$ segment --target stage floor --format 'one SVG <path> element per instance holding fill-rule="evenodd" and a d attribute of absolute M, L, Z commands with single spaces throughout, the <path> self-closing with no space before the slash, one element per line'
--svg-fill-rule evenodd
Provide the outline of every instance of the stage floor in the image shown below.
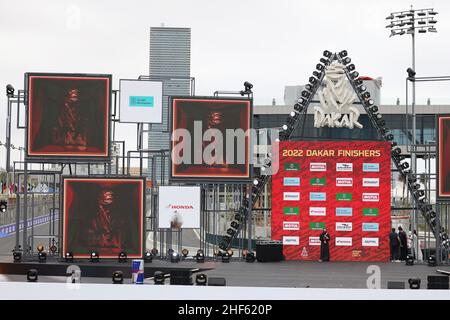
<path fill-rule="evenodd" d="M 193 261 L 188 261 L 173 263 L 163 260 L 155 260 L 151 263 L 146 263 L 145 283 L 153 284 L 152 278 L 154 270 L 160 270 L 168 274 L 171 269 L 201 269 L 193 273 L 200 272 L 204 273 L 211 277 L 222 277 L 226 279 L 227 286 L 250 287 L 316 288 L 367 288 L 367 281 L 374 273 L 368 269 L 378 268 L 381 279 L 381 288 L 387 288 L 387 281 L 404 281 L 408 289 L 408 278 L 421 278 L 421 289 L 427 288 L 427 275 L 440 275 L 436 271 L 437 269 L 450 271 L 450 266 L 429 267 L 425 264 L 417 264 L 413 266 L 407 266 L 403 263 L 380 263 L 330 262 L 326 263 L 312 262 L 288 261 L 268 263 L 255 262 L 250 264 L 240 260 L 232 260 L 229 264 L 210 260 L 205 263 L 197 263 Z M 14 274 L 0 274 L 0 281 L 26 281 L 25 271 Z M 82 275 L 82 283 L 111 283 L 111 277 L 98 277 L 92 275 L 88 277 Z M 66 282 L 67 277 L 60 275 L 47 275 L 39 275 L 39 282 Z M 128 265 L 120 263 L 120 267 L 131 269 L 131 262 Z M 131 283 L 131 279 L 126 277 L 123 283 Z M 108 265 L 108 270 L 119 264 Z M 83 263 L 94 267 L 92 263 Z M 169 285 L 169 279 L 166 279 L 166 284 Z M 77 265 L 76 261 L 72 264 Z"/>

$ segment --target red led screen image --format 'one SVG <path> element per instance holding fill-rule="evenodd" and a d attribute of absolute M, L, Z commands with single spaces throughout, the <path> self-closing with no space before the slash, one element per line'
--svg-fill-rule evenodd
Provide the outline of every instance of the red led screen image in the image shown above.
<path fill-rule="evenodd" d="M 438 131 L 437 138 L 438 136 L 438 164 L 437 177 L 438 191 L 437 198 L 441 200 L 450 200 L 450 115 L 442 115 L 438 117 L 438 123 L 437 127 Z"/>
<path fill-rule="evenodd" d="M 143 256 L 143 227 L 144 205 L 144 179 L 140 178 L 80 178 L 64 178 L 63 185 L 63 253 L 71 252 L 76 258 L 88 258 L 92 251 L 97 251 L 101 258 L 117 258 L 118 254 L 123 251 L 131 258 L 138 258 Z"/>
<path fill-rule="evenodd" d="M 41 74 L 27 73 L 28 98 L 27 137 L 27 158 L 66 158 L 70 157 L 81 158 L 107 158 L 109 154 L 109 128 L 111 81 L 111 76 L 105 75 Z"/>
<path fill-rule="evenodd" d="M 171 179 L 176 180 L 194 179 L 198 181 L 214 179 L 225 180 L 241 180 L 250 178 L 249 161 L 249 130 L 251 126 L 251 101 L 247 99 L 223 99 L 186 97 L 186 98 L 172 98 L 172 133 L 179 129 L 186 129 L 192 139 L 186 146 L 189 150 L 185 149 L 177 154 L 178 157 L 189 153 L 189 163 L 176 163 L 172 160 Z M 221 157 L 212 152 L 214 163 L 210 164 L 204 161 L 203 153 L 218 139 L 214 136 L 206 142 L 203 138 L 204 132 L 220 132 L 223 139 L 221 145 L 223 152 Z M 227 142 L 227 133 L 228 129 L 236 131 L 247 133 L 243 140 L 234 139 Z M 173 140 L 171 144 L 172 152 L 177 148 L 182 141 Z M 226 148 L 229 142 L 233 143 L 232 150 Z M 228 158 L 226 153 L 234 155 Z M 239 159 L 238 154 L 245 155 Z"/>
<path fill-rule="evenodd" d="M 374 141 L 353 141 L 349 142 L 327 141 L 316 142 L 310 141 L 282 141 L 279 146 L 279 170 L 272 178 L 272 239 L 283 241 L 283 250 L 286 260 L 320 260 L 320 235 L 325 227 L 332 238 L 329 243 L 330 261 L 388 261 L 390 253 L 388 236 L 391 228 L 391 167 L 390 144 L 386 142 Z"/>

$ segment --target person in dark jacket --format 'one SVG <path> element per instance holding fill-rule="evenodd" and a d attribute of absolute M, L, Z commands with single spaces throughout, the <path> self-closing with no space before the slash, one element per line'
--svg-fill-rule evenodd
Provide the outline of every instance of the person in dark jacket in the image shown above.
<path fill-rule="evenodd" d="M 399 246 L 400 244 L 398 235 L 396 232 L 395 228 L 392 228 L 392 229 L 389 235 L 390 247 L 390 257 L 392 262 L 398 260 L 399 256 Z"/>
<path fill-rule="evenodd" d="M 399 225 L 398 229 L 399 233 L 398 233 L 400 241 L 400 259 L 401 261 L 405 261 L 407 256 L 407 249 L 408 251 L 407 244 L 407 235 L 405 231 Z"/>
<path fill-rule="evenodd" d="M 320 250 L 320 258 L 319 262 L 328 261 L 329 261 L 329 246 L 330 236 L 326 229 L 324 228 L 322 233 L 320 236 L 321 247 Z"/>

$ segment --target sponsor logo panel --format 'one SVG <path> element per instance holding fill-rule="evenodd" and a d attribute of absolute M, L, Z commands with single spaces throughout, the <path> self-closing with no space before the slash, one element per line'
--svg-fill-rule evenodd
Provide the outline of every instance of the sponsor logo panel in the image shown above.
<path fill-rule="evenodd" d="M 310 238 L 309 236 L 309 245 L 312 246 L 319 246 L 321 245 L 320 238 L 321 237 L 315 237 L 311 236 Z"/>
<path fill-rule="evenodd" d="M 283 185 L 286 186 L 300 186 L 300 178 L 298 177 L 284 177 L 283 180 Z"/>
<path fill-rule="evenodd" d="M 348 187 L 352 187 L 353 185 L 353 178 L 336 178 L 336 186 Z"/>
<path fill-rule="evenodd" d="M 336 237 L 335 244 L 337 246 L 352 246 L 352 238 L 350 237 Z"/>
<path fill-rule="evenodd" d="M 300 223 L 297 221 L 284 221 L 283 224 L 283 230 L 300 230 Z"/>
<path fill-rule="evenodd" d="M 363 187 L 379 187 L 379 178 L 363 178 Z"/>
<path fill-rule="evenodd" d="M 284 166 L 284 170 L 287 171 L 299 171 L 300 169 L 300 164 L 298 163 L 285 163 Z"/>
<path fill-rule="evenodd" d="M 283 210 L 283 214 L 288 215 L 299 215 L 299 208 L 297 207 L 284 207 Z"/>
<path fill-rule="evenodd" d="M 325 223 L 323 222 L 310 222 L 310 230 L 323 230 L 325 227 Z"/>
<path fill-rule="evenodd" d="M 315 172 L 323 172 L 327 171 L 327 164 L 325 163 L 310 163 L 310 171 Z"/>
<path fill-rule="evenodd" d="M 299 245 L 299 237 L 297 236 L 283 236 L 283 245 Z"/>
<path fill-rule="evenodd" d="M 336 226 L 335 230 L 338 231 L 352 231 L 352 223 L 350 222 L 336 222 Z"/>
<path fill-rule="evenodd" d="M 379 223 L 362 223 L 362 231 L 367 232 L 378 232 L 379 230 Z"/>
<path fill-rule="evenodd" d="M 352 216 L 352 208 L 350 207 L 336 207 L 335 212 L 336 212 L 336 216 Z"/>
<path fill-rule="evenodd" d="M 326 201 L 326 193 L 324 192 L 310 192 L 310 201 Z"/>
<path fill-rule="evenodd" d="M 326 214 L 326 207 L 310 207 L 309 210 L 309 215 L 312 216 L 325 216 Z"/>
<path fill-rule="evenodd" d="M 363 163 L 363 172 L 379 172 L 380 168 L 380 167 L 379 163 Z"/>
<path fill-rule="evenodd" d="M 336 196 L 336 200 L 341 201 L 351 201 L 352 199 L 352 193 L 337 193 Z"/>
<path fill-rule="evenodd" d="M 322 177 L 324 178 L 311 178 L 310 181 L 310 185 L 313 186 L 325 186 L 326 184 L 326 178 Z"/>
<path fill-rule="evenodd" d="M 362 238 L 362 246 L 371 247 L 378 247 L 379 245 L 379 238 Z"/>
<path fill-rule="evenodd" d="M 379 193 L 363 193 L 362 196 L 362 201 L 365 202 L 378 202 L 379 200 Z"/>
<path fill-rule="evenodd" d="M 288 201 L 296 201 L 300 200 L 300 193 L 298 192 L 284 192 L 283 195 L 283 200 Z"/>
<path fill-rule="evenodd" d="M 371 216 L 378 217 L 379 213 L 379 209 L 377 208 L 363 208 L 363 216 Z"/>
<path fill-rule="evenodd" d="M 353 164 L 351 163 L 336 163 L 336 171 L 339 172 L 352 172 L 353 170 Z"/>

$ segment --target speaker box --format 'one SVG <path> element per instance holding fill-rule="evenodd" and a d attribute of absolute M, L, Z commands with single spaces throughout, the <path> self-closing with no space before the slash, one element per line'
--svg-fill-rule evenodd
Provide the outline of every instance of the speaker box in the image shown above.
<path fill-rule="evenodd" d="M 193 284 L 192 277 L 192 271 L 188 270 L 172 270 L 170 273 L 170 284 L 173 285 L 191 285 Z"/>
<path fill-rule="evenodd" d="M 226 286 L 226 282 L 225 278 L 217 277 L 209 277 L 208 280 L 208 286 Z"/>
<path fill-rule="evenodd" d="M 281 241 L 258 241 L 256 244 L 256 259 L 260 262 L 278 262 L 283 260 L 283 246 Z"/>
<path fill-rule="evenodd" d="M 429 275 L 427 278 L 427 289 L 449 289 L 449 276 L 443 275 Z"/>
<path fill-rule="evenodd" d="M 390 289 L 405 289 L 405 283 L 400 281 L 388 281 L 387 284 L 387 288 Z"/>

